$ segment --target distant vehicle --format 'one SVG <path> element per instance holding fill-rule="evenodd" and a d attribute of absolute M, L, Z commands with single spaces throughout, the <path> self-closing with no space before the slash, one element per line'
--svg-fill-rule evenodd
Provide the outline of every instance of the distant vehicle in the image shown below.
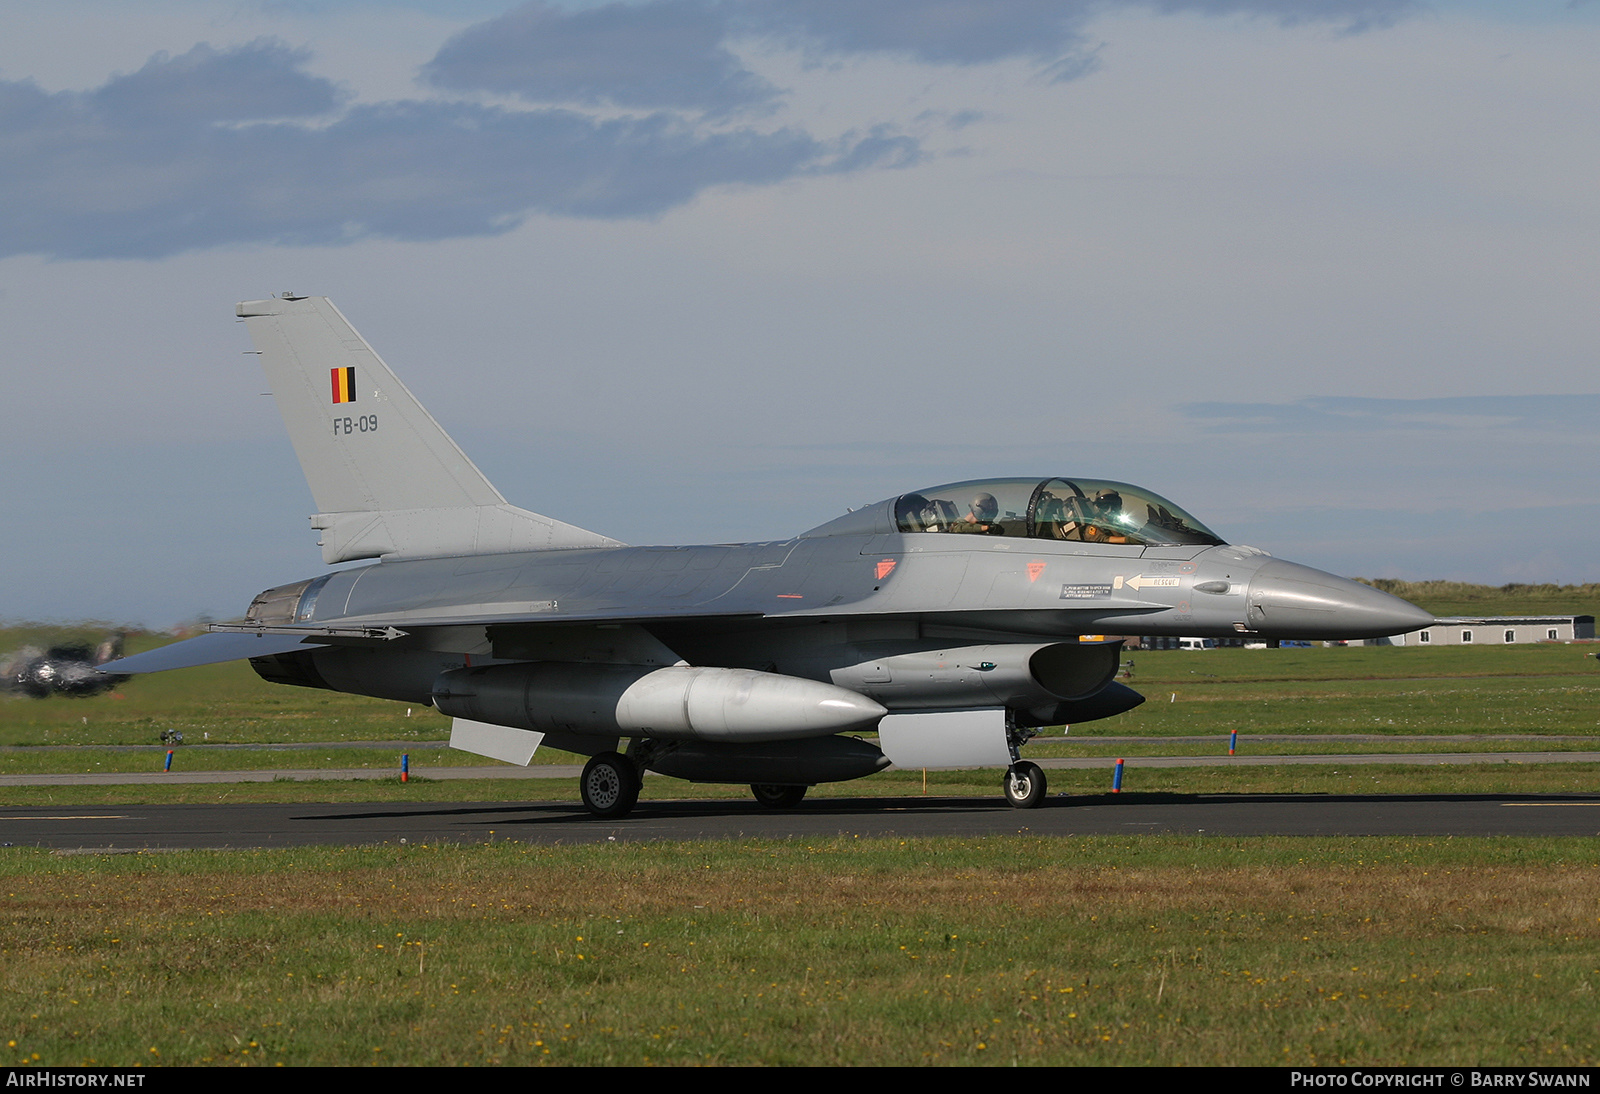
<path fill-rule="evenodd" d="M 1114 716 L 1144 700 L 1115 680 L 1122 642 L 1078 642 L 1083 633 L 1337 638 L 1393 635 L 1433 624 L 1432 615 L 1374 588 L 1225 542 L 1178 506 L 1141 486 L 1072 476 L 974 480 L 937 485 L 870 504 L 790 538 L 755 543 L 638 548 L 509 504 L 326 298 L 288 295 L 238 305 L 312 491 L 325 564 L 380 558 L 378 564 L 332 572 L 258 593 L 241 623 L 116 664 L 116 671 L 147 672 L 246 658 L 265 680 L 432 705 L 453 719 L 452 746 L 525 766 L 542 743 L 591 757 L 579 781 L 585 807 L 599 817 L 621 817 L 633 808 L 646 770 L 699 782 L 746 783 L 763 806 L 793 807 L 814 784 L 863 777 L 887 767 L 1004 766 L 1003 793 L 1014 807 L 1039 806 L 1045 795 L 1044 773 L 1017 751 L 1041 728 Z M 629 491 L 670 492 L 672 476 L 642 465 Z M 553 407 L 529 406 L 530 429 L 559 418 Z M 592 445 L 608 443 L 602 423 L 594 423 Z M 508 396 L 479 387 L 484 404 Z"/>
<path fill-rule="evenodd" d="M 58 695 L 85 697 L 108 691 L 125 682 L 130 677 L 98 671 L 100 666 L 121 657 L 123 638 L 119 635 L 105 639 L 95 647 L 85 643 L 55 645 L 43 650 L 34 646 L 20 648 L 0 661 L 0 685 L 10 692 L 37 699 Z"/>
<path fill-rule="evenodd" d="M 1211 650 L 1217 647 L 1216 639 L 1192 637 L 1180 637 L 1177 646 L 1178 650 Z"/>

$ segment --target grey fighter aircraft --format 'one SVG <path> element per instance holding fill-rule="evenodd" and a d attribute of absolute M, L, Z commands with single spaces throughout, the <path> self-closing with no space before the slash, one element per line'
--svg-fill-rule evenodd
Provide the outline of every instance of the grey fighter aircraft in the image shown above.
<path fill-rule="evenodd" d="M 0 689 L 38 699 L 59 695 L 78 697 L 92 696 L 119 686 L 128 678 L 103 671 L 100 667 L 121 656 L 123 636 L 119 634 L 106 638 L 94 647 L 80 641 L 56 645 L 44 650 L 29 646 L 0 656 Z"/>
<path fill-rule="evenodd" d="M 795 806 L 811 785 L 862 777 L 887 767 L 1004 766 L 1003 793 L 1015 807 L 1039 805 L 1046 780 L 1018 751 L 1039 727 L 1110 717 L 1143 701 L 1115 679 L 1121 642 L 1079 641 L 1079 635 L 1118 634 L 1347 639 L 1392 635 L 1431 624 L 1432 616 L 1387 593 L 1224 541 L 1173 502 L 1139 486 L 1067 476 L 980 480 L 929 487 L 863 507 L 789 539 L 745 544 L 637 548 L 508 504 L 327 298 L 285 296 L 239 304 L 319 510 L 312 519 L 326 563 L 380 560 L 260 592 L 240 623 L 108 667 L 125 674 L 246 658 L 266 680 L 431 705 L 452 718 L 452 746 L 521 765 L 543 744 L 591 756 L 579 784 L 585 807 L 602 818 L 628 814 L 647 770 L 694 781 L 747 783 L 763 805 Z"/>

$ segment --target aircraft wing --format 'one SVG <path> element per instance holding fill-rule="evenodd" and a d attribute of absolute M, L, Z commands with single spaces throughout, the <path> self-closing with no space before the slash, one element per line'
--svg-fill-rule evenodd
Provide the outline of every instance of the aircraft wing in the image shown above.
<path fill-rule="evenodd" d="M 427 628 L 518 625 L 535 626 L 574 624 L 643 624 L 707 620 L 749 621 L 769 618 L 769 612 L 712 610 L 703 607 L 667 608 L 653 606 L 625 609 L 613 607 L 584 610 L 501 610 L 448 607 L 433 611 L 419 610 L 343 618 L 325 623 L 288 624 L 259 626 L 251 624 L 214 625 L 213 630 L 249 634 L 300 635 L 308 640 L 339 643 L 354 640 L 398 638 Z"/>
<path fill-rule="evenodd" d="M 142 674 L 284 653 L 301 648 L 310 636 L 304 634 L 208 633 L 193 638 L 97 666 L 96 671 L 116 675 Z"/>
<path fill-rule="evenodd" d="M 483 627 L 512 625 L 559 626 L 563 624 L 638 624 L 694 617 L 733 621 L 763 618 L 759 613 L 658 613 L 647 615 L 609 611 L 576 613 L 445 613 L 424 617 L 417 613 L 307 625 L 258 626 L 249 624 L 217 624 L 212 632 L 98 666 L 95 671 L 115 675 L 143 674 L 275 655 L 328 645 L 376 645 L 415 634 L 429 644 L 425 633 L 434 628 Z"/>

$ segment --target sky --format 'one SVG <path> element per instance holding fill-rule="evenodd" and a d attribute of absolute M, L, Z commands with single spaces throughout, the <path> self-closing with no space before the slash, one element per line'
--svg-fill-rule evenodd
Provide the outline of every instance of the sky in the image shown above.
<path fill-rule="evenodd" d="M 100 619 L 154 627 L 239 615 L 257 590 L 323 572 L 305 485 L 233 304 L 283 291 L 329 296 L 512 503 L 634 544 L 781 540 L 866 503 L 941 483 L 981 477 L 1075 475 L 1136 483 L 1172 499 L 1228 539 L 1346 576 L 1561 583 L 1598 581 L 1600 281 L 1600 2 L 1462 0 L 654 0 L 512 4 L 493 0 L 0 0 L 0 619 Z"/>

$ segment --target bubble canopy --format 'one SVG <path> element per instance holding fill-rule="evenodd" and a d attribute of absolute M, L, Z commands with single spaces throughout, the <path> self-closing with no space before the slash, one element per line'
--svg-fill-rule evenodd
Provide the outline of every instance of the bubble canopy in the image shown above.
<path fill-rule="evenodd" d="M 974 534 L 1119 545 L 1217 545 L 1225 542 L 1195 518 L 1165 498 L 1143 488 L 1115 481 L 1060 478 L 973 480 L 929 488 L 900 496 L 892 504 L 893 521 L 899 532 Z"/>

